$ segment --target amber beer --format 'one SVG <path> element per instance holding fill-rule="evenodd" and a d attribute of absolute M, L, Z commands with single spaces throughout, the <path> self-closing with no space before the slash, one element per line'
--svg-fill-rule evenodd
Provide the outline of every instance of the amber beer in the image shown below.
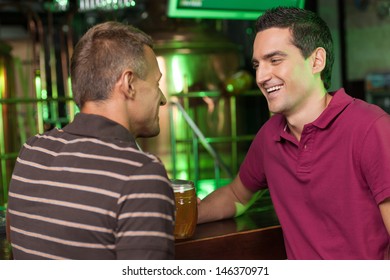
<path fill-rule="evenodd" d="M 197 219 L 197 201 L 195 187 L 193 182 L 184 180 L 173 179 L 175 180 L 171 180 L 172 186 L 174 191 L 176 208 L 176 219 L 174 233 L 176 239 L 183 239 L 190 238 L 194 233 L 196 227 Z"/>

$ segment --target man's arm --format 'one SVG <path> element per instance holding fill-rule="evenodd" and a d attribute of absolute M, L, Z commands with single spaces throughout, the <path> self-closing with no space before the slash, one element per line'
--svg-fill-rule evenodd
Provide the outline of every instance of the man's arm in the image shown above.
<path fill-rule="evenodd" d="M 249 203 L 254 193 L 245 187 L 241 181 L 238 175 L 230 184 L 225 186 L 218 189 L 210 194 L 205 198 L 198 204 L 198 224 L 203 223 L 230 218 L 236 216 L 240 211 L 243 208 Z"/>
<path fill-rule="evenodd" d="M 390 236 L 390 198 L 388 198 L 381 203 L 379 205 L 380 210 L 382 217 L 383 220 L 389 234 Z"/>

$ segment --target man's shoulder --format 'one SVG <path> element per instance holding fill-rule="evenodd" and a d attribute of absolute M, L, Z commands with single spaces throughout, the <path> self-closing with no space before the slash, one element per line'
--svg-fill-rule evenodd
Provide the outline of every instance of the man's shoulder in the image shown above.
<path fill-rule="evenodd" d="M 390 119 L 390 115 L 386 112 L 380 107 L 374 104 L 369 103 L 363 100 L 358 99 L 354 99 L 354 101 L 350 104 L 348 112 L 349 112 L 350 117 L 354 122 L 359 121 L 361 126 L 363 123 L 369 124 L 381 118 Z"/>
<path fill-rule="evenodd" d="M 379 106 L 360 99 L 355 98 L 353 103 L 351 103 L 355 106 L 355 110 L 358 112 L 364 112 L 371 115 L 376 116 L 386 115 L 387 113 Z"/>

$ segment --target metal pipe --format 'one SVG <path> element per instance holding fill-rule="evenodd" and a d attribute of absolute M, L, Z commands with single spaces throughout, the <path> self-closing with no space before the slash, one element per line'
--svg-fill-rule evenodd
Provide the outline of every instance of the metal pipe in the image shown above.
<path fill-rule="evenodd" d="M 233 178 L 233 175 L 228 166 L 224 164 L 224 163 L 218 154 L 208 142 L 206 138 L 194 122 L 189 116 L 180 103 L 174 101 L 170 101 L 170 104 L 176 106 L 182 114 L 187 123 L 190 127 L 194 133 L 199 139 L 200 142 L 206 150 L 213 158 L 217 165 L 227 173 L 230 178 Z"/>
<path fill-rule="evenodd" d="M 54 34 L 53 29 L 53 14 L 51 10 L 49 8 L 48 15 L 48 34 L 47 39 L 49 50 L 49 58 L 51 81 L 51 95 L 55 100 L 58 96 L 57 77 L 56 68 L 56 61 L 55 50 L 53 42 L 53 38 Z M 61 125 L 58 121 L 58 103 L 56 102 L 50 102 L 51 116 L 50 116 L 52 123 L 56 123 L 56 127 Z"/>

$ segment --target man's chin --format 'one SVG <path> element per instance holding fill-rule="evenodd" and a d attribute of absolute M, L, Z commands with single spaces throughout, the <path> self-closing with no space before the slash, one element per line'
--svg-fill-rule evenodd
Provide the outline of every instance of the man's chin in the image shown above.
<path fill-rule="evenodd" d="M 139 134 L 137 138 L 150 138 L 158 136 L 160 133 L 160 129 L 156 129 L 156 130 L 148 132 L 146 132 Z"/>

